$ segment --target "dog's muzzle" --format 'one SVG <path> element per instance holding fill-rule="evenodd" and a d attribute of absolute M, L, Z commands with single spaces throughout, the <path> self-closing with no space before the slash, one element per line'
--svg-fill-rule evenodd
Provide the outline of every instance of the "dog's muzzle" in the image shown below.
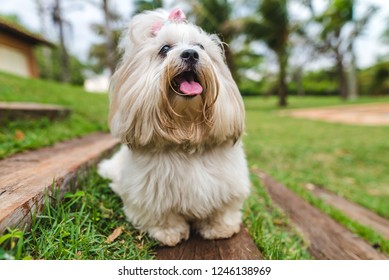
<path fill-rule="evenodd" d="M 192 49 L 186 49 L 179 55 L 182 61 L 184 66 L 184 71 L 179 74 L 173 78 L 171 85 L 176 93 L 181 96 L 188 97 L 194 97 L 202 94 L 204 90 L 202 84 L 201 86 L 200 80 L 196 72 L 196 66 L 199 60 L 199 54 L 196 50 Z"/>

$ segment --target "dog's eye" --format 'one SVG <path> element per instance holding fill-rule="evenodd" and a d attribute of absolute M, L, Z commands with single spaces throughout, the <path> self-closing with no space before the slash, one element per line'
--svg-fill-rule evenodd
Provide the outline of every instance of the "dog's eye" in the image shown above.
<path fill-rule="evenodd" d="M 172 47 L 169 45 L 165 45 L 160 49 L 159 54 L 162 56 L 166 56 L 168 52 L 169 51 L 170 51 Z"/>
<path fill-rule="evenodd" d="M 204 46 L 201 44 L 195 44 L 202 49 L 203 50 L 204 50 Z"/>

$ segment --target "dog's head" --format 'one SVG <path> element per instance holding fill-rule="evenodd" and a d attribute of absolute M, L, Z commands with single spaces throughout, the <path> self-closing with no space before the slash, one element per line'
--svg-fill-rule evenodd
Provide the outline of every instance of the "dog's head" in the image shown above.
<path fill-rule="evenodd" d="M 181 10 L 177 9 L 170 13 L 160 10 L 146 12 L 134 17 L 122 39 L 123 56 L 122 61 L 112 78 L 110 88 L 111 107 L 110 112 L 110 124 L 112 133 L 133 148 L 149 147 L 182 148 L 186 150 L 196 150 L 200 147 L 218 145 L 228 141 L 235 141 L 241 136 L 244 125 L 244 106 L 239 92 L 224 59 L 222 44 L 216 35 L 209 35 L 198 27 L 186 22 L 185 16 Z"/>

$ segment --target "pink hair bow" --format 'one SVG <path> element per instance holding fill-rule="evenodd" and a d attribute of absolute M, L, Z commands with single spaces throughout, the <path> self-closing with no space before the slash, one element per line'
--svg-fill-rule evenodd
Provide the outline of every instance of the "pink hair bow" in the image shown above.
<path fill-rule="evenodd" d="M 179 8 L 174 8 L 170 13 L 168 19 L 169 21 L 178 23 L 182 23 L 186 21 L 186 17 L 183 11 Z"/>
<path fill-rule="evenodd" d="M 168 23 L 185 23 L 186 21 L 186 17 L 183 11 L 179 8 L 174 8 L 170 13 L 167 20 L 165 22 L 161 21 L 159 21 L 153 24 L 151 31 L 153 35 L 156 35 L 163 26 Z"/>

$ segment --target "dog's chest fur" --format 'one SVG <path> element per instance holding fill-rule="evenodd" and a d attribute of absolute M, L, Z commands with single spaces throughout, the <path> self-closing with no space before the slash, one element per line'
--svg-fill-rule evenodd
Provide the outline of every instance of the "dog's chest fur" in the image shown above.
<path fill-rule="evenodd" d="M 119 154 L 122 154 L 123 162 L 117 167 L 126 172 L 121 172 L 120 184 L 113 187 L 114 191 L 121 195 L 125 201 L 140 208 L 147 209 L 147 211 L 156 215 L 173 211 L 189 218 L 198 219 L 207 217 L 216 209 L 227 203 L 233 198 L 246 196 L 248 192 L 248 172 L 241 144 L 237 143 L 233 146 L 219 147 L 209 151 L 192 155 L 181 152 L 168 152 L 154 153 L 134 152 L 123 146 Z"/>

